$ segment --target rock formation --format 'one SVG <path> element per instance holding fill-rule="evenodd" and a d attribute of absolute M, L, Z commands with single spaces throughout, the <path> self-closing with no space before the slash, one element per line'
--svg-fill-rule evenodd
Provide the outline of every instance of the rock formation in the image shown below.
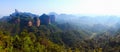
<path fill-rule="evenodd" d="M 48 15 L 44 14 L 40 16 L 41 25 L 42 24 L 46 25 L 50 24 L 50 17 Z"/>
<path fill-rule="evenodd" d="M 40 26 L 40 22 L 41 23 L 39 18 L 38 17 L 34 17 L 34 25 L 38 27 Z"/>
<path fill-rule="evenodd" d="M 31 20 L 29 21 L 28 22 L 28 26 L 32 26 L 33 24 Z"/>
<path fill-rule="evenodd" d="M 55 16 L 53 15 L 49 15 L 50 17 L 50 21 L 51 23 L 55 23 Z"/>

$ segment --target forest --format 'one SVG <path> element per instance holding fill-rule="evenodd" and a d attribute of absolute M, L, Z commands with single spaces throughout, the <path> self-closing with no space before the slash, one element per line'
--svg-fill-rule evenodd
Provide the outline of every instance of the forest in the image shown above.
<path fill-rule="evenodd" d="M 59 19 L 59 23 L 57 20 L 55 22 L 55 18 L 48 18 L 51 16 L 44 14 L 40 16 L 29 13 L 20 13 L 16 11 L 15 13 L 11 14 L 9 15 L 11 16 L 6 16 L 0 19 L 0 52 L 120 52 L 120 29 L 118 28 L 116 29 L 103 27 L 102 25 L 100 26 L 98 23 L 97 25 L 92 27 L 87 25 L 79 24 L 80 25 L 70 22 L 68 22 L 69 20 L 66 22 L 64 21 L 63 20 L 61 24 Z M 37 21 L 38 25 L 35 25 L 36 20 L 34 19 L 40 19 L 40 21 Z M 50 21 L 48 20 L 53 19 Z M 101 27 L 102 27 L 103 28 L 98 28 Z"/>

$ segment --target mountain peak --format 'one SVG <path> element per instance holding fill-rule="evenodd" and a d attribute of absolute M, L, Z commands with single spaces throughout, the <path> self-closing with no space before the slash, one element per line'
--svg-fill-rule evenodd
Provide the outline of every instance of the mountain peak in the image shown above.
<path fill-rule="evenodd" d="M 15 13 L 19 13 L 20 12 L 16 9 L 15 8 Z"/>

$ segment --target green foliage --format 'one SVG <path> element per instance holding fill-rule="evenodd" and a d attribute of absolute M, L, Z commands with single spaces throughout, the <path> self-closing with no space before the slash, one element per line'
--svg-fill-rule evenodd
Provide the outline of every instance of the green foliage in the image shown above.
<path fill-rule="evenodd" d="M 16 24 L 6 23 L 2 22 L 1 24 L 0 22 L 1 27 L 0 25 L 0 52 L 119 52 L 120 50 L 120 35 L 119 30 L 116 34 L 115 32 L 115 36 L 110 36 L 111 34 L 111 32 L 107 31 L 109 32 L 99 33 L 101 35 L 97 35 L 91 38 L 90 37 L 92 33 L 87 30 L 79 30 L 74 28 L 69 24 L 58 24 L 42 25 L 39 27 L 31 26 L 33 27 L 24 26 L 20 25 L 21 24 Z M 28 20 L 27 17 L 26 20 Z M 23 27 L 21 28 L 20 26 L 21 26 Z"/>

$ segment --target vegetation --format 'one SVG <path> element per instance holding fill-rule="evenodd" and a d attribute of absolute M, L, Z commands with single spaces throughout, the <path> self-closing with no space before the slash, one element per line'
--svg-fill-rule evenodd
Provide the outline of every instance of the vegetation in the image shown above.
<path fill-rule="evenodd" d="M 19 28 L 19 26 L 13 24 L 5 23 L 1 22 L 3 23 L 0 23 L 1 26 L 0 27 L 1 31 L 0 29 L 0 52 L 119 52 L 120 50 L 120 37 L 118 32 L 115 36 L 110 36 L 104 33 L 103 34 L 90 39 L 88 39 L 88 35 L 89 36 L 86 32 L 82 31 L 78 30 L 80 31 L 69 29 L 70 30 L 66 29 L 65 28 L 71 28 L 69 27 L 64 27 L 64 28 L 63 30 L 59 25 L 42 25 L 39 27 L 29 27 L 25 28 L 20 31 L 18 30 Z M 31 29 L 32 31 L 32 32 L 30 31 Z"/>
<path fill-rule="evenodd" d="M 37 27 L 33 25 L 34 26 L 28 26 L 26 22 L 29 22 L 26 20 L 31 20 L 30 16 L 26 16 L 29 18 L 24 18 L 24 15 L 21 15 L 21 22 L 14 23 L 15 20 L 19 15 L 15 17 L 15 19 L 11 19 L 6 21 L 0 21 L 0 52 L 120 52 L 120 32 L 119 30 L 115 32 L 111 31 L 99 32 L 89 31 L 89 29 L 82 29 L 72 25 L 68 23 L 64 23 L 60 24 L 58 23 L 41 25 L 38 27 L 37 25 Z"/>

